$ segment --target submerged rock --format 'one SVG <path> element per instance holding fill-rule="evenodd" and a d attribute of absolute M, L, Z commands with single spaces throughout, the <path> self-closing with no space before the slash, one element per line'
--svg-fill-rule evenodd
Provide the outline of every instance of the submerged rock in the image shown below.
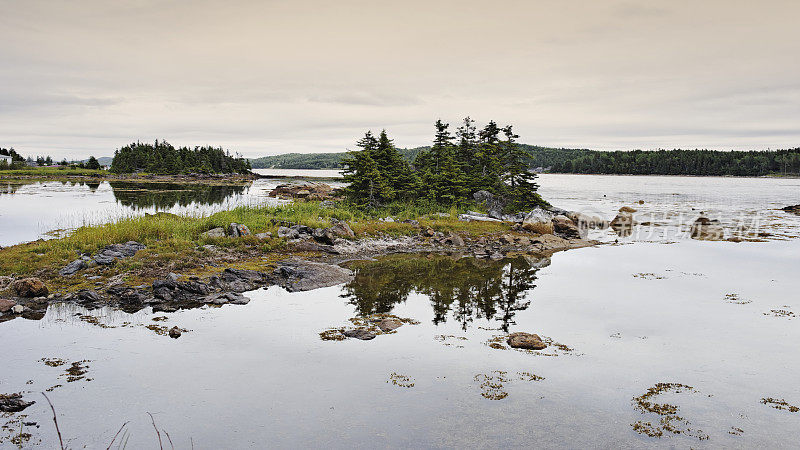
<path fill-rule="evenodd" d="M 516 332 L 509 335 L 507 339 L 508 345 L 514 348 L 528 349 L 533 350 L 540 350 L 546 348 L 547 344 L 536 334 L 532 334 L 523 332 Z"/>
<path fill-rule="evenodd" d="M 343 334 L 347 337 L 354 338 L 362 340 L 371 340 L 377 337 L 375 333 L 365 328 L 357 328 L 343 331 Z"/>
<path fill-rule="evenodd" d="M 179 327 L 175 326 L 174 327 L 170 329 L 168 333 L 169 337 L 175 339 L 179 338 L 182 334 L 182 330 Z"/>
<path fill-rule="evenodd" d="M 49 292 L 45 284 L 38 278 L 34 277 L 13 281 L 12 285 L 17 294 L 21 297 L 40 297 L 47 296 Z"/>
<path fill-rule="evenodd" d="M 231 292 L 213 294 L 205 298 L 205 303 L 217 304 L 218 305 L 229 303 L 231 304 L 242 305 L 249 303 L 250 299 L 239 293 Z"/>
<path fill-rule="evenodd" d="M 378 327 L 384 332 L 392 331 L 402 326 L 404 324 L 400 320 L 392 318 L 387 318 L 382 320 L 378 323 Z"/>
<path fill-rule="evenodd" d="M 800 215 L 800 204 L 797 205 L 789 206 L 782 208 L 783 211 L 792 213 Z"/>
<path fill-rule="evenodd" d="M 36 402 L 32 401 L 27 402 L 22 399 L 22 395 L 18 393 L 14 393 L 12 394 L 0 394 L 0 412 L 5 412 L 9 413 L 18 412 L 22 411 Z"/>
<path fill-rule="evenodd" d="M 720 240 L 724 239 L 724 230 L 719 221 L 715 219 L 710 219 L 701 215 L 691 226 L 691 238 L 699 240 Z"/>

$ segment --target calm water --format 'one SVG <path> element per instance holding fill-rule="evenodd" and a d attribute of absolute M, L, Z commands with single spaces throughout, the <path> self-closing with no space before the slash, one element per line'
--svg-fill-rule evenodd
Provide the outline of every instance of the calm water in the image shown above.
<path fill-rule="evenodd" d="M 433 448 L 562 447 L 638 448 L 643 447 L 795 447 L 800 435 L 800 414 L 760 404 L 762 398 L 777 398 L 800 407 L 800 353 L 800 305 L 797 301 L 800 241 L 791 237 L 796 229 L 796 217 L 770 210 L 774 235 L 765 242 L 699 242 L 668 233 L 620 239 L 620 243 L 558 253 L 549 261 L 520 258 L 496 262 L 443 256 L 391 257 L 352 265 L 357 277 L 347 285 L 302 293 L 288 293 L 277 287 L 250 292 L 251 304 L 153 314 L 146 310 L 132 315 L 110 309 L 89 311 L 70 305 L 53 306 L 41 321 L 18 319 L 0 324 L 4 361 L 0 376 L 0 393 L 21 392 L 37 403 L 18 415 L 2 417 L 12 428 L 0 430 L 0 447 L 8 447 L 21 421 L 36 421 L 40 427 L 22 426 L 33 435 L 27 446 L 57 446 L 50 410 L 40 392 L 57 385 L 49 394 L 57 410 L 61 431 L 70 447 L 105 448 L 124 422 L 128 448 L 158 448 L 148 411 L 178 448 L 395 447 Z M 540 177 L 543 195 L 559 206 L 613 215 L 620 206 L 636 204 L 641 213 L 706 211 L 728 219 L 799 202 L 798 180 L 717 179 L 657 177 L 606 177 L 549 175 Z M 673 424 L 683 433 L 656 438 L 637 433 L 632 425 L 640 421 L 658 425 L 661 415 L 637 412 L 633 400 L 660 382 L 690 385 L 694 391 L 657 395 L 649 401 L 677 406 L 681 420 Z M 349 325 L 348 318 L 374 313 L 389 313 L 421 322 L 371 340 L 322 341 L 319 332 Z M 489 347 L 492 338 L 506 332 L 531 331 L 568 346 L 531 353 Z M 50 368 L 41 358 L 89 362 L 85 379 L 69 382 L 63 374 L 69 364 Z M 154 324 L 191 330 L 175 341 L 144 327 Z M 673 228 L 671 215 L 657 229 Z"/>

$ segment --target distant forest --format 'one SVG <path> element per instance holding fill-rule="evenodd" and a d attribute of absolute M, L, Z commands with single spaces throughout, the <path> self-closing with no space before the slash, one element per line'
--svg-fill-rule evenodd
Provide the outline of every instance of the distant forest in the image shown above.
<path fill-rule="evenodd" d="M 715 151 L 711 150 L 599 151 L 587 149 L 552 148 L 517 143 L 532 156 L 527 161 L 530 168 L 541 168 L 548 172 L 592 174 L 624 174 L 738 176 L 760 176 L 774 174 L 800 174 L 800 148 L 770 151 Z M 340 169 L 346 153 L 324 153 L 304 154 L 292 153 L 283 155 L 269 156 L 251 160 L 252 168 L 309 169 Z M 412 162 L 421 151 L 428 151 L 430 146 L 398 150 L 407 161 Z"/>
<path fill-rule="evenodd" d="M 135 142 L 116 151 L 109 171 L 116 173 L 122 173 L 145 172 L 157 174 L 200 173 L 248 173 L 250 169 L 250 161 L 240 156 L 232 156 L 223 149 L 206 146 L 192 148 L 184 147 L 176 148 L 165 141 L 160 142 L 156 140 L 154 144 Z"/>

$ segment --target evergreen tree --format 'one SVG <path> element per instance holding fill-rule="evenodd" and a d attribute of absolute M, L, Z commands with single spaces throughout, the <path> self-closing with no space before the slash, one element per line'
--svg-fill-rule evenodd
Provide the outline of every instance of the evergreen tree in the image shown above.
<path fill-rule="evenodd" d="M 89 169 L 95 170 L 99 170 L 101 167 L 98 160 L 93 156 L 90 156 L 88 160 L 85 165 L 86 168 Z"/>

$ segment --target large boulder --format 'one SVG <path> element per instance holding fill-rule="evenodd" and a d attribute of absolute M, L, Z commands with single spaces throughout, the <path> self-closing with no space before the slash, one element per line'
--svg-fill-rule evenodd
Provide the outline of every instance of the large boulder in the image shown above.
<path fill-rule="evenodd" d="M 533 350 L 540 350 L 546 348 L 547 344 L 536 334 L 532 334 L 523 332 L 516 332 L 509 335 L 507 340 L 508 345 L 514 348 Z"/>
<path fill-rule="evenodd" d="M 13 281 L 13 287 L 19 297 L 42 297 L 47 296 L 49 292 L 47 286 L 38 278 L 33 277 Z"/>
<path fill-rule="evenodd" d="M 588 232 L 587 228 L 581 229 L 570 219 L 563 215 L 558 215 L 553 218 L 552 223 L 554 232 L 559 235 L 568 239 L 578 239 L 585 238 Z"/>
<path fill-rule="evenodd" d="M 619 235 L 624 237 L 632 235 L 633 228 L 637 223 L 633 215 L 635 209 L 627 207 L 621 207 L 616 217 L 609 224 L 612 229 Z"/>
<path fill-rule="evenodd" d="M 501 197 L 484 190 L 480 190 L 473 194 L 473 198 L 477 204 L 482 204 L 486 209 L 489 217 L 496 219 L 503 219 L 503 212 L 505 205 L 505 200 Z"/>
<path fill-rule="evenodd" d="M 522 220 L 522 228 L 528 231 L 543 234 L 553 233 L 553 225 L 552 223 L 554 215 L 552 212 L 543 209 L 539 207 L 537 207 L 525 214 Z"/>
<path fill-rule="evenodd" d="M 292 183 L 280 185 L 275 188 L 270 192 L 269 196 L 292 199 L 299 199 L 311 201 L 316 201 L 330 199 L 336 192 L 332 187 L 324 183 L 303 182 L 301 183 Z"/>
<path fill-rule="evenodd" d="M 719 221 L 715 219 L 710 219 L 704 216 L 701 216 L 692 224 L 690 232 L 693 239 L 702 240 L 720 240 L 724 239 L 724 230 Z"/>
<path fill-rule="evenodd" d="M 335 219 L 331 219 L 331 225 L 328 229 L 330 232 L 339 237 L 346 238 L 354 238 L 355 234 L 348 224 L 346 222 Z"/>

